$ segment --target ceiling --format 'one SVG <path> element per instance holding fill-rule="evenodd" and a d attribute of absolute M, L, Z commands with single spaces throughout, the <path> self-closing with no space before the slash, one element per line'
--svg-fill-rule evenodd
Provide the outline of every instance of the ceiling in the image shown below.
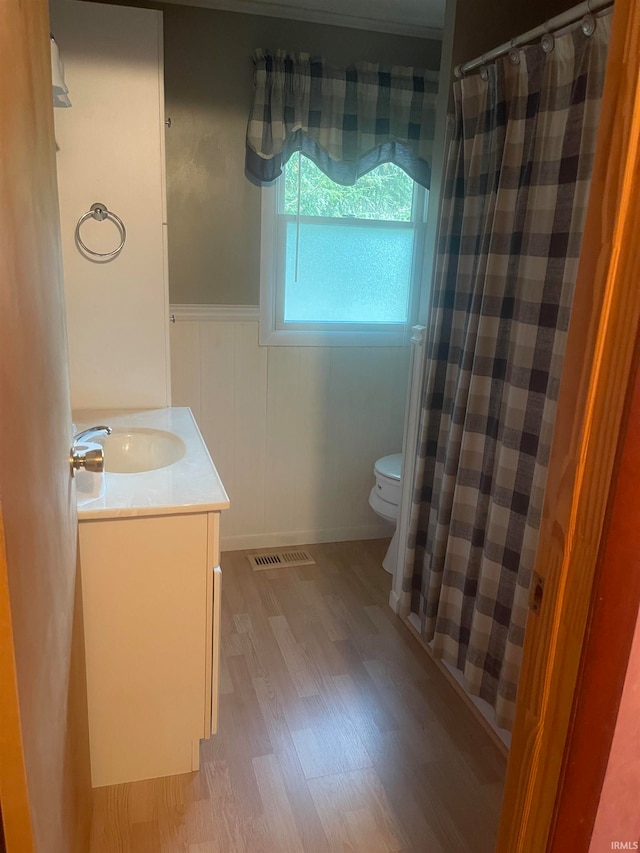
<path fill-rule="evenodd" d="M 444 21 L 445 0 L 347 0 L 278 0 L 169 0 L 176 4 L 279 17 L 377 31 L 427 38 L 441 38 Z"/>

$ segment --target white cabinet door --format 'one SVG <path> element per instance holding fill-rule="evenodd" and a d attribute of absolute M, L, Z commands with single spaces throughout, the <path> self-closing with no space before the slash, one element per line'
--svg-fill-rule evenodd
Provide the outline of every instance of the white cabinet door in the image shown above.
<path fill-rule="evenodd" d="M 165 202 L 163 141 L 165 136 L 163 90 L 162 13 L 154 10 L 65 0 L 51 0 L 52 29 L 58 39 L 73 108 L 55 110 L 58 173 L 70 367 L 72 409 L 159 408 L 170 404 L 168 333 L 169 322 L 164 240 Z M 79 252 L 74 239 L 77 220 L 98 200 L 124 220 L 128 236 L 122 253 L 110 263 L 94 263 Z M 113 222 L 88 220 L 82 225 L 82 238 L 93 251 L 107 252 L 118 246 L 119 234 Z"/>
<path fill-rule="evenodd" d="M 187 772 L 198 768 L 198 740 L 208 734 L 203 711 L 209 705 L 203 667 L 211 641 L 209 609 L 208 517 L 207 513 L 83 522 L 79 525 L 87 673 L 92 783 L 93 787 Z"/>

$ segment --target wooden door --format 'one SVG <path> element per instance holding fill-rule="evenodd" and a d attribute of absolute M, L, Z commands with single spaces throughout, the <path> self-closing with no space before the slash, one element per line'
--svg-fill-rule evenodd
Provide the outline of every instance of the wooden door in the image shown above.
<path fill-rule="evenodd" d="M 562 770 L 580 666 L 589 668 L 591 661 L 583 657 L 584 634 L 591 620 L 592 632 L 599 629 L 592 619 L 595 608 L 593 580 L 599 556 L 621 429 L 633 381 L 640 312 L 640 255 L 638 238 L 640 217 L 640 5 L 634 0 L 616 0 L 597 151 L 562 380 L 536 568 L 544 583 L 542 606 L 528 621 L 512 745 L 510 753 L 497 853 L 540 853 L 555 843 L 551 830 L 554 809 L 561 802 Z M 626 640 L 618 635 L 610 638 L 613 668 L 620 666 L 619 653 Z M 627 604 L 637 612 L 637 587 L 630 586 Z M 585 848 L 574 835 L 571 850 L 581 853 Z"/>
<path fill-rule="evenodd" d="M 2 0 L 0 7 L 0 185 L 0 685 L 0 800 L 7 853 L 86 853 L 89 785 L 84 673 L 76 578 L 77 519 L 68 459 L 71 431 L 50 70 L 48 9 L 46 0 Z"/>
<path fill-rule="evenodd" d="M 561 853 L 571 849 L 586 850 L 596 842 L 596 849 L 612 849 L 612 841 L 638 841 L 640 822 L 640 754 L 638 747 L 640 732 L 640 714 L 620 705 L 624 693 L 633 683 L 634 673 L 628 670 L 636 629 L 640 599 L 640 485 L 637 480 L 640 469 L 640 374 L 636 365 L 628 418 L 620 438 L 615 487 L 612 491 L 607 524 L 596 572 L 592 611 L 587 639 L 583 649 L 580 673 L 565 756 L 561 789 L 556 801 L 555 818 L 548 853 Z M 599 840 L 591 840 L 598 813 L 605 826 L 598 828 Z M 602 789 L 607 775 L 612 789 Z M 602 839 L 603 828 L 609 829 L 608 838 Z M 615 746 L 614 732 L 623 741 Z M 636 362 L 640 356 L 640 339 L 636 351 Z M 612 744 L 614 764 L 610 764 Z M 625 773 L 625 759 L 630 765 Z"/>

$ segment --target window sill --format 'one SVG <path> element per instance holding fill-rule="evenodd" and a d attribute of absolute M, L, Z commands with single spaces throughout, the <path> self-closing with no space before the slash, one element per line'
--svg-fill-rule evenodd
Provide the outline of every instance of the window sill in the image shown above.
<path fill-rule="evenodd" d="M 297 330 L 273 330 L 265 329 L 261 324 L 259 335 L 259 346 L 273 346 L 346 347 L 350 346 L 371 347 L 404 347 L 409 345 L 412 331 L 409 326 L 393 331 L 379 331 Z"/>

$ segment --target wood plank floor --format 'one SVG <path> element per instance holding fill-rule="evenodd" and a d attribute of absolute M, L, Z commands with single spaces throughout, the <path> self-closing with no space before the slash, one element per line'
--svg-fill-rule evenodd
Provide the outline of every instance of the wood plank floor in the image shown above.
<path fill-rule="evenodd" d="M 95 790 L 92 853 L 385 853 L 493 853 L 505 772 L 504 758 L 411 634 L 387 607 L 391 579 L 380 567 L 386 540 L 309 546 L 318 565 L 253 572 L 244 552 L 223 553 L 223 628 L 219 735 L 201 744 L 201 772 Z"/>

